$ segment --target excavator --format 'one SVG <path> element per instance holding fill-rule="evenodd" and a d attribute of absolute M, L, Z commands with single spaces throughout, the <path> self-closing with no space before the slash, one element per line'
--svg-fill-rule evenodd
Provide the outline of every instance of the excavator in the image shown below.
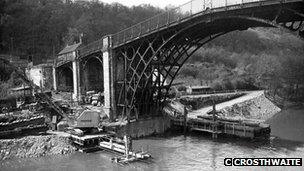
<path fill-rule="evenodd" d="M 2 61 L 5 65 L 10 66 L 13 70 L 24 82 L 26 84 L 31 87 L 34 91 L 35 96 L 42 101 L 47 104 L 48 107 L 52 109 L 57 117 L 56 122 L 57 123 L 63 120 L 67 121 L 69 128 L 70 132 L 80 136 L 82 135 L 89 130 L 95 129 L 98 128 L 99 123 L 100 121 L 100 117 L 98 113 L 99 112 L 92 111 L 88 109 L 85 109 L 81 112 L 73 117 L 70 117 L 58 104 L 54 103 L 52 99 L 45 93 L 42 91 L 40 87 L 35 84 L 34 84 L 32 80 L 28 79 L 24 72 L 20 69 L 12 64 L 11 63 L 11 62 L 5 59 L 1 58 L 0 57 L 0 61 Z"/>

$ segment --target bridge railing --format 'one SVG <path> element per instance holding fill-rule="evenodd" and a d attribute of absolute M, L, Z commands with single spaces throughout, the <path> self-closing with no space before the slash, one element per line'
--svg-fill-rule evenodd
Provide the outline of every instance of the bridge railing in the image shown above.
<path fill-rule="evenodd" d="M 76 58 L 70 53 L 68 54 L 64 54 L 57 57 L 54 61 L 56 67 L 60 66 L 64 64 L 74 60 Z"/>
<path fill-rule="evenodd" d="M 268 1 L 266 0 L 193 0 L 178 7 L 157 15 L 144 21 L 132 26 L 117 33 L 112 36 L 113 46 L 117 46 L 126 42 L 137 38 L 141 36 L 151 32 L 171 25 L 175 23 L 204 11 L 211 9 L 226 7 L 234 5 L 240 5 L 246 3 L 256 2 L 261 1 Z"/>
<path fill-rule="evenodd" d="M 99 39 L 99 40 L 92 42 L 85 46 L 78 48 L 77 53 L 79 54 L 76 56 L 80 57 L 83 57 L 89 54 L 95 53 L 96 52 L 102 49 L 103 47 L 103 39 Z"/>

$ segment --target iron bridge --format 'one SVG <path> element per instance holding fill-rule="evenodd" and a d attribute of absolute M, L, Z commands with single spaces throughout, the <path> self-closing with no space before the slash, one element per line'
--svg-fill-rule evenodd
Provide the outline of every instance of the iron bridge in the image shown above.
<path fill-rule="evenodd" d="M 78 49 L 76 60 L 81 61 L 92 56 L 101 59 L 103 63 L 105 100 L 105 108 L 109 109 L 110 115 L 114 118 L 121 116 L 126 117 L 130 120 L 145 117 L 149 117 L 160 114 L 162 106 L 167 98 L 170 87 L 180 69 L 190 56 L 205 44 L 220 36 L 235 30 L 245 30 L 252 27 L 276 27 L 285 29 L 303 39 L 304 35 L 304 0 L 193 0 L 176 8 L 164 12 L 112 35 L 106 36 L 99 40 Z"/>

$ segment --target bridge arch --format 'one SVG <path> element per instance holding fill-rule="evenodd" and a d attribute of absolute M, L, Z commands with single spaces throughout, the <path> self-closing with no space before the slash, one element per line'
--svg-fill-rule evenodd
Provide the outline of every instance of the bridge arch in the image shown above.
<path fill-rule="evenodd" d="M 303 0 L 290 0 L 288 1 L 276 0 L 225 1 L 209 1 L 193 0 L 175 9 L 165 11 L 165 12 L 132 26 L 112 35 L 105 36 L 103 39 L 93 42 L 78 50 L 78 59 L 86 58 L 96 54 L 103 55 L 105 75 L 107 81 L 104 82 L 105 92 L 105 104 L 107 112 L 111 117 L 117 114 L 127 115 L 128 120 L 134 118 L 138 119 L 138 114 L 144 113 L 155 106 L 158 110 L 162 102 L 165 100 L 173 80 L 180 69 L 188 58 L 198 49 L 205 44 L 217 37 L 235 30 L 245 30 L 252 27 L 283 27 L 289 29 L 295 34 L 303 38 L 304 36 L 304 4 Z"/>
<path fill-rule="evenodd" d="M 82 74 L 83 74 L 82 82 L 82 86 L 84 90 L 85 91 L 89 91 L 93 90 L 98 91 L 103 91 L 103 81 L 104 83 L 103 76 L 103 66 L 102 60 L 99 56 L 95 55 L 92 55 L 85 59 L 82 59 L 82 66 L 83 70 Z"/>
<path fill-rule="evenodd" d="M 252 15 L 248 16 L 238 15 L 213 17 L 212 19 L 196 21 L 183 28 L 176 28 L 167 32 L 167 36 L 161 33 L 144 39 L 140 41 L 139 45 L 128 45 L 120 50 L 121 56 L 123 56 L 127 59 L 128 67 L 126 77 L 128 83 L 122 91 L 126 91 L 124 95 L 130 97 L 127 101 L 126 113 L 129 117 L 133 113 L 149 113 L 151 108 L 156 104 L 156 109 L 167 98 L 172 82 L 183 65 L 191 55 L 205 44 L 217 37 L 232 31 L 239 30 L 246 30 L 253 27 L 277 27 L 286 30 L 290 30 L 296 32 L 298 36 L 303 36 L 303 23 L 304 17 L 296 18 L 290 22 L 286 22 L 287 19 L 280 18 L 281 14 L 281 9 L 277 14 L 264 18 Z M 157 78 L 153 81 L 152 77 L 155 76 L 154 68 L 157 68 L 159 74 L 156 75 Z M 168 82 L 165 80 L 171 80 Z M 139 116 L 133 116 L 137 118 Z"/>
<path fill-rule="evenodd" d="M 67 65 L 63 66 L 62 66 L 58 68 L 58 75 L 60 79 L 56 80 L 58 81 L 58 90 L 61 91 L 69 91 L 67 92 L 73 91 L 73 70 L 71 66 Z"/>
<path fill-rule="evenodd" d="M 169 53 L 169 55 L 160 60 L 164 63 L 170 61 L 170 65 L 168 69 L 163 66 L 162 71 L 161 77 L 163 77 L 162 81 L 160 84 L 161 87 L 165 87 L 165 95 L 161 98 L 165 98 L 168 96 L 168 92 L 171 86 L 173 81 L 177 75 L 179 71 L 185 63 L 191 56 L 195 52 L 201 48 L 202 46 L 216 38 L 223 35 L 233 31 L 240 30 L 240 31 L 245 30 L 252 27 L 276 27 L 280 28 L 284 30 L 288 30 L 288 29 L 278 24 L 262 19 L 251 17 L 234 16 L 234 17 L 219 18 L 208 24 L 203 22 L 195 24 L 185 29 L 180 33 L 173 36 L 180 38 L 178 41 L 179 42 L 183 39 L 187 39 L 190 41 L 185 41 L 180 43 L 181 47 L 186 46 L 179 51 L 174 51 Z M 207 28 L 214 28 L 219 23 L 230 23 L 226 30 L 225 28 L 212 32 L 211 30 L 207 31 L 207 34 L 194 32 L 194 34 L 192 35 L 183 36 L 183 34 L 189 32 L 197 27 L 202 29 Z M 169 83 L 164 82 L 169 78 L 170 79 Z M 156 87 L 157 82 L 154 82 L 153 87 Z M 199 25 L 204 24 L 204 27 Z M 167 84 L 167 86 L 164 85 Z"/>

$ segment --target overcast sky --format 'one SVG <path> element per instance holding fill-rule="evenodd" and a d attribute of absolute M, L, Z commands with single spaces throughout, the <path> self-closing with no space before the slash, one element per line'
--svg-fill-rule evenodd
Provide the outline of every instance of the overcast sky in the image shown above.
<path fill-rule="evenodd" d="M 167 5 L 171 5 L 178 6 L 183 4 L 191 0 L 99 0 L 106 3 L 110 3 L 117 2 L 124 5 L 129 6 L 144 4 L 151 4 L 151 5 L 163 8 L 167 6 Z"/>

